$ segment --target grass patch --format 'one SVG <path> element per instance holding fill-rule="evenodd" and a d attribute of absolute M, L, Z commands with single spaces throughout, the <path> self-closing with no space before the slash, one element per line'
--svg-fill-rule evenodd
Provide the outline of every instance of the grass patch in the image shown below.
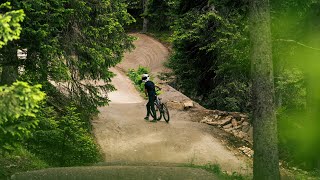
<path fill-rule="evenodd" d="M 220 179 L 227 180 L 247 180 L 252 179 L 252 177 L 238 174 L 239 173 L 233 172 L 232 174 L 228 174 L 227 172 L 221 170 L 221 169 L 220 165 L 216 164 L 199 165 L 191 164 L 187 164 L 182 167 L 188 167 L 202 169 L 214 174 Z"/>
<path fill-rule="evenodd" d="M 9 155 L 8 154 L 0 156 L 0 179 L 6 179 L 10 177 L 12 175 L 19 172 L 23 172 L 33 170 L 37 170 L 46 168 L 50 167 L 46 163 L 38 158 L 37 157 L 26 150 L 22 148 L 21 148 Z"/>
<path fill-rule="evenodd" d="M 288 179 L 298 179 L 319 180 L 320 178 L 320 170 L 306 171 L 293 167 L 287 167 L 289 168 L 282 169 L 281 174 L 282 177 L 284 177 L 283 179 L 287 178 Z"/>

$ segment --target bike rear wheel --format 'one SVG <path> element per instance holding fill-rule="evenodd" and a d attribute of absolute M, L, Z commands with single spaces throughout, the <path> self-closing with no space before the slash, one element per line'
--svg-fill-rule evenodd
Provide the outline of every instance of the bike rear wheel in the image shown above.
<path fill-rule="evenodd" d="M 161 113 L 159 108 L 158 107 L 156 101 L 154 104 L 156 116 L 156 118 L 155 117 L 155 116 L 152 111 L 151 109 L 150 114 L 154 119 L 155 119 L 158 121 L 162 118 L 162 113 Z"/>
<path fill-rule="evenodd" d="M 162 104 L 162 113 L 160 113 L 164 116 L 163 117 L 167 123 L 168 123 L 170 119 L 170 115 L 167 107 L 165 104 Z"/>

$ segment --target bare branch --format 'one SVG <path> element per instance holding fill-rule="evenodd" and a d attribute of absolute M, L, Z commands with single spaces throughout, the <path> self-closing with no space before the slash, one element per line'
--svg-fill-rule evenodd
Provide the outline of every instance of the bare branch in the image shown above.
<path fill-rule="evenodd" d="M 286 42 L 293 43 L 306 48 L 318 51 L 320 51 L 320 49 L 309 46 L 297 41 L 288 39 L 276 39 L 276 41 Z"/>

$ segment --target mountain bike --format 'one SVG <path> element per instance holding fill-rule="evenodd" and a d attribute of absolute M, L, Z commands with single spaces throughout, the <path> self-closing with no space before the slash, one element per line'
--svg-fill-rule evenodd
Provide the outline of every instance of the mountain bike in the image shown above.
<path fill-rule="evenodd" d="M 163 117 L 166 122 L 168 123 L 170 119 L 169 111 L 167 107 L 164 103 L 161 102 L 161 98 L 160 98 L 157 96 L 156 95 L 154 104 L 155 108 L 156 116 L 157 121 L 160 121 L 162 117 Z M 154 115 L 152 111 L 150 113 L 153 118 L 154 118 Z"/>

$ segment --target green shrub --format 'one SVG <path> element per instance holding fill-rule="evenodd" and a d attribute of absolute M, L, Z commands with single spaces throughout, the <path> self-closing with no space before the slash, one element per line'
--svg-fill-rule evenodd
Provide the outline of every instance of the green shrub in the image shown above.
<path fill-rule="evenodd" d="M 176 88 L 188 96 L 194 99 L 207 108 L 231 111 L 237 111 L 248 112 L 250 109 L 250 71 L 249 50 L 248 31 L 246 28 L 246 21 L 237 16 L 233 17 L 234 19 L 224 17 L 220 14 L 212 12 L 206 12 L 193 10 L 184 14 L 181 19 L 176 20 L 174 27 L 173 40 L 173 52 L 169 60 L 169 66 L 173 71 L 176 78 Z"/>
<path fill-rule="evenodd" d="M 40 91 L 41 85 L 31 86 L 25 82 L 16 82 L 11 86 L 1 86 L 0 89 L 0 148 L 0 152 L 5 153 L 5 152 L 14 151 L 17 146 L 26 138 L 30 136 L 32 132 L 38 124 L 40 122 L 35 118 L 27 118 L 30 117 L 35 117 L 39 107 L 38 105 L 44 98 L 46 94 Z"/>
<path fill-rule="evenodd" d="M 133 69 L 129 69 L 128 74 L 129 77 L 133 82 L 135 86 L 138 90 L 139 92 L 144 93 L 144 88 L 145 90 L 144 84 L 141 79 L 142 75 L 145 74 L 149 74 L 150 70 L 149 69 L 145 67 L 139 66 L 137 70 Z M 162 92 L 160 90 L 156 89 L 157 96 L 158 95 Z M 153 78 L 151 75 L 150 79 L 153 80 Z"/>
<path fill-rule="evenodd" d="M 18 172 L 22 172 L 27 171 L 40 169 L 47 168 L 48 166 L 45 162 L 41 160 L 33 154 L 32 154 L 25 149 L 18 147 L 20 148 L 16 148 L 16 149 L 13 153 L 4 155 L 0 159 L 0 179 L 3 179 L 8 178 L 12 175 Z"/>
<path fill-rule="evenodd" d="M 197 165 L 193 164 L 188 164 L 184 166 L 195 168 L 203 169 L 209 172 L 218 176 L 218 179 L 231 180 L 242 180 L 251 179 L 253 178 L 248 175 L 242 175 L 235 172 L 231 173 L 233 174 L 229 174 L 226 172 L 221 170 L 221 169 L 220 165 L 216 164 Z"/>
<path fill-rule="evenodd" d="M 71 166 L 80 165 L 98 162 L 101 158 L 98 148 L 93 139 L 84 122 L 80 119 L 80 114 L 76 112 L 76 108 L 71 106 L 72 107 L 67 107 L 67 111 L 64 115 L 60 116 L 50 107 L 43 108 L 40 116 L 39 117 L 40 120 L 39 127 L 32 137 L 28 142 L 28 149 L 35 154 L 40 157 L 51 166 Z"/>
<path fill-rule="evenodd" d="M 145 67 L 139 66 L 137 70 L 133 69 L 129 69 L 128 74 L 129 77 L 133 82 L 136 87 L 140 92 L 144 92 L 144 84 L 141 79 L 142 75 L 145 74 L 149 74 L 150 70 L 149 69 Z"/>

